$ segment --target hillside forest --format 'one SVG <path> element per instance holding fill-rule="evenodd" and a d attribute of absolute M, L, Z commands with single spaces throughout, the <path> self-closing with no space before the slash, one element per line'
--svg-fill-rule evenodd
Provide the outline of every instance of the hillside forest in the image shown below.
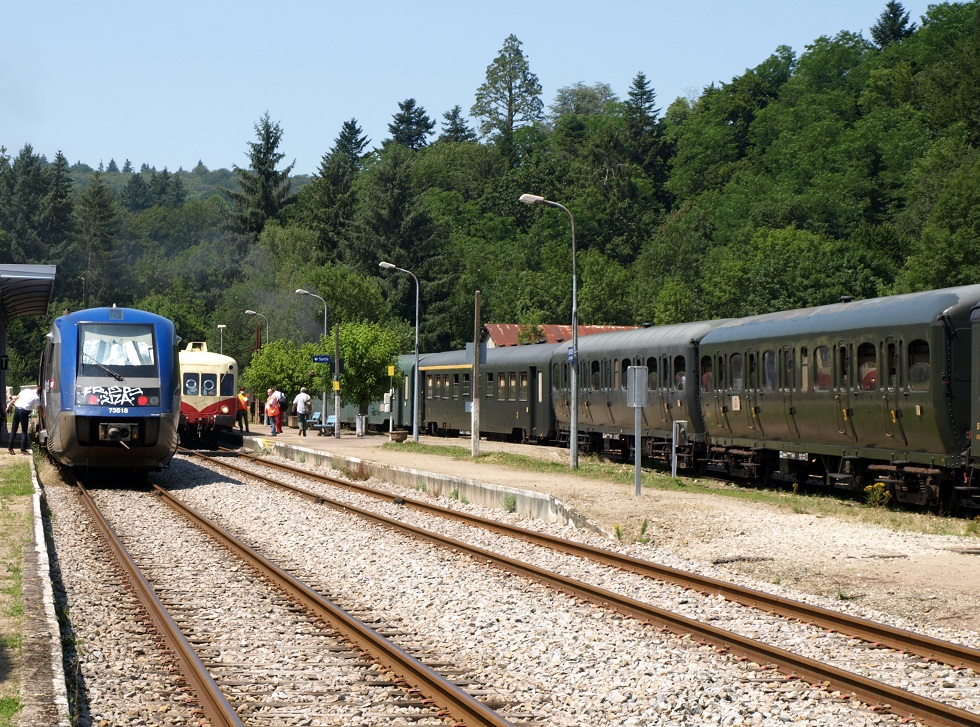
<path fill-rule="evenodd" d="M 416 293 L 412 276 L 378 267 L 383 259 L 415 274 L 419 281 L 421 351 L 445 350 L 473 340 L 474 292 L 480 290 L 483 322 L 538 324 L 570 321 L 572 253 L 569 215 L 552 207 L 518 202 L 527 192 L 561 203 L 574 216 L 579 317 L 582 324 L 660 324 L 757 313 L 980 281 L 980 2 L 936 4 L 914 22 L 899 2 L 888 2 L 866 37 L 850 31 L 817 38 L 798 54 L 783 45 L 741 75 L 667 103 L 657 98 L 653 75 L 638 71 L 621 99 L 606 82 L 562 87 L 548 106 L 519 38 L 507 37 L 474 95 L 435 118 L 412 98 L 397 103 L 385 140 L 366 139 L 355 117 L 341 125 L 312 177 L 296 176 L 280 149 L 286 130 L 266 111 L 242 143 L 244 164 L 231 170 L 162 170 L 114 160 L 96 169 L 58 154 L 50 160 L 26 145 L 16 153 L 0 148 L 0 263 L 45 263 L 59 266 L 50 318 L 70 309 L 113 304 L 150 310 L 173 318 L 184 341 L 206 340 L 248 367 L 261 340 L 288 350 L 318 342 L 326 324 L 371 341 L 372 330 L 401 353 L 412 351 Z M 20 318 L 9 323 L 10 383 L 32 382 L 49 319 Z"/>

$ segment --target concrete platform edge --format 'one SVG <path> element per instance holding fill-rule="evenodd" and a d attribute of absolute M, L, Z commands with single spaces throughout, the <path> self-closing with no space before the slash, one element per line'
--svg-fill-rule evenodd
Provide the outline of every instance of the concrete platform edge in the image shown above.
<path fill-rule="evenodd" d="M 604 532 L 582 514 L 550 495 L 477 480 L 382 463 L 328 452 L 316 449 L 273 442 L 266 438 L 250 437 L 244 440 L 242 447 L 256 453 L 266 452 L 301 464 L 313 464 L 354 473 L 359 477 L 374 477 L 407 488 L 425 492 L 438 497 L 448 497 L 490 508 L 503 509 L 504 496 L 513 496 L 515 503 L 514 513 L 548 522 L 557 522 L 600 533 Z"/>
<path fill-rule="evenodd" d="M 39 482 L 34 462 L 31 457 L 31 476 L 33 488 L 33 531 L 31 547 L 24 552 L 23 595 L 25 614 L 23 649 L 22 697 L 24 704 L 17 718 L 20 724 L 71 727 L 63 662 L 60 628 L 56 612 L 52 582 L 53 578 L 46 539 L 42 506 L 43 490 Z"/>

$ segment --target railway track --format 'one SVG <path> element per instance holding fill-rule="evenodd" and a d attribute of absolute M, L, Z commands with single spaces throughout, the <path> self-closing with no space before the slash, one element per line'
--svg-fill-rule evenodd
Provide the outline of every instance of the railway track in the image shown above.
<path fill-rule="evenodd" d="M 152 623 L 176 658 L 201 707 L 202 716 L 217 727 L 236 725 L 285 724 L 282 720 L 301 719 L 305 711 L 349 713 L 352 725 L 367 716 L 377 724 L 400 719 L 419 724 L 445 724 L 448 720 L 474 727 L 502 727 L 513 724 L 435 670 L 356 618 L 157 486 L 153 491 L 168 504 L 171 518 L 175 512 L 223 546 L 189 545 L 196 537 L 186 532 L 180 536 L 180 546 L 165 546 L 146 534 L 157 532 L 145 524 L 127 522 L 135 499 L 150 497 L 142 493 L 100 494 L 116 514 L 107 517 L 88 491 L 79 486 L 82 498 L 131 583 Z M 224 624 L 230 598 L 237 608 L 254 609 L 246 621 L 227 628 Z M 227 573 L 219 592 L 197 580 L 203 574 Z M 247 564 L 247 569 L 228 564 L 225 548 Z M 267 592 L 255 586 L 254 572 L 271 585 Z M 129 527 L 130 535 L 120 537 L 115 528 Z M 125 499 L 125 504 L 112 506 L 115 499 Z M 330 624 L 330 633 L 320 624 Z"/>
<path fill-rule="evenodd" d="M 324 495 L 266 479 L 298 494 L 409 532 L 506 569 L 548 584 L 558 589 L 681 634 L 691 634 L 728 652 L 766 664 L 774 665 L 784 672 L 814 683 L 827 683 L 844 694 L 852 694 L 869 703 L 879 705 L 899 715 L 915 717 L 925 723 L 941 725 L 980 724 L 977 714 L 785 651 L 608 591 L 452 539 L 432 534 L 344 502 L 332 501 Z M 728 599 L 788 618 L 804 621 L 867 641 L 874 646 L 883 646 L 977 671 L 980 658 L 976 650 L 872 622 L 669 568 L 455 511 L 361 485 L 257 458 L 252 460 L 383 500 L 440 516 L 464 521 L 469 525 L 483 528 L 642 575 Z M 262 476 L 216 457 L 218 464 L 234 468 L 252 477 Z"/>

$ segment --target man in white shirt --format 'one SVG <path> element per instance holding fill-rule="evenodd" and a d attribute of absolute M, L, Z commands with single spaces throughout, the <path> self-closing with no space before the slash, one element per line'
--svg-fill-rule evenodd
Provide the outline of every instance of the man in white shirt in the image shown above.
<path fill-rule="evenodd" d="M 40 405 L 40 387 L 24 389 L 11 401 L 7 408 L 7 413 L 13 410 L 14 416 L 11 430 L 8 441 L 8 454 L 14 454 L 13 446 L 19 425 L 22 429 L 21 454 L 29 454 L 28 447 L 28 422 L 32 411 Z"/>
<path fill-rule="evenodd" d="M 310 405 L 312 401 L 311 397 L 309 396 L 305 387 L 301 387 L 300 393 L 294 398 L 293 405 L 295 406 L 300 428 L 299 436 L 306 436 L 308 415 L 310 411 Z"/>

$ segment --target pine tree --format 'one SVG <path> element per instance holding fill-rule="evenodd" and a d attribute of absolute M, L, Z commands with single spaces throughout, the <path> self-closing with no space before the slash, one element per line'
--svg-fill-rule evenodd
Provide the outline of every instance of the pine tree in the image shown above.
<path fill-rule="evenodd" d="M 299 218 L 315 230 L 319 240 L 320 249 L 326 259 L 337 260 L 340 241 L 356 206 L 356 196 L 353 189 L 354 180 L 363 167 L 364 151 L 369 141 L 357 124 L 357 119 L 352 119 L 344 123 L 331 151 L 323 156 L 319 169 L 312 182 L 300 193 Z"/>
<path fill-rule="evenodd" d="M 442 128 L 442 132 L 438 138 L 439 142 L 452 142 L 459 143 L 477 141 L 477 134 L 469 127 L 462 115 L 461 106 L 455 105 L 452 109 L 444 114 L 444 123 Z"/>
<path fill-rule="evenodd" d="M 543 116 L 542 88 L 536 75 L 530 71 L 528 62 L 521 49 L 521 42 L 513 35 L 509 35 L 498 56 L 487 69 L 485 82 L 479 87 L 470 115 L 480 120 L 480 134 L 485 137 L 501 135 L 506 138 L 511 136 L 516 128 L 533 124 L 541 120 Z"/>
<path fill-rule="evenodd" d="M 46 254 L 39 233 L 44 198 L 48 191 L 46 178 L 43 172 L 40 157 L 34 153 L 31 145 L 25 145 L 11 165 L 10 194 L 5 216 L 11 262 L 20 263 L 40 263 Z"/>
<path fill-rule="evenodd" d="M 130 160 L 127 158 L 124 163 L 122 170 L 123 173 L 133 173 L 133 166 Z"/>
<path fill-rule="evenodd" d="M 916 24 L 909 25 L 909 15 L 904 9 L 901 3 L 896 0 L 889 0 L 884 11 L 880 15 L 878 21 L 870 30 L 873 41 L 880 49 L 914 34 L 916 28 Z"/>
<path fill-rule="evenodd" d="M 295 198 L 290 194 L 291 188 L 290 174 L 296 162 L 278 171 L 275 166 L 286 156 L 277 150 L 284 135 L 279 124 L 271 122 L 267 111 L 254 127 L 258 138 L 258 142 L 249 142 L 249 169 L 234 166 L 239 178 L 239 190 L 225 192 L 235 208 L 235 222 L 240 229 L 258 235 L 269 219 L 279 219 Z"/>
<path fill-rule="evenodd" d="M 150 187 L 146 182 L 142 173 L 131 175 L 124 188 L 122 201 L 124 206 L 129 212 L 136 213 L 146 209 L 152 206 Z"/>
<path fill-rule="evenodd" d="M 119 169 L 113 157 L 109 163 L 107 167 L 107 172 L 115 173 L 119 173 Z"/>
<path fill-rule="evenodd" d="M 388 129 L 392 136 L 391 140 L 413 150 L 421 149 L 427 145 L 427 137 L 432 134 L 436 122 L 428 117 L 423 107 L 417 106 L 414 97 L 399 103 L 399 112 L 393 116 L 393 122 L 388 125 Z"/>
<path fill-rule="evenodd" d="M 71 243 L 75 229 L 73 190 L 73 183 L 69 173 L 69 164 L 60 149 L 56 155 L 53 165 L 46 170 L 48 192 L 43 199 L 40 229 L 40 235 L 43 246 L 49 251 L 49 255 L 56 260 L 61 258 L 66 252 Z"/>
<path fill-rule="evenodd" d="M 118 234 L 119 218 L 112 191 L 105 183 L 100 172 L 95 172 L 89 185 L 80 196 L 76 210 L 78 226 L 73 255 L 74 266 L 85 280 L 88 303 L 95 306 L 111 304 L 114 287 L 114 275 L 110 261 Z"/>

